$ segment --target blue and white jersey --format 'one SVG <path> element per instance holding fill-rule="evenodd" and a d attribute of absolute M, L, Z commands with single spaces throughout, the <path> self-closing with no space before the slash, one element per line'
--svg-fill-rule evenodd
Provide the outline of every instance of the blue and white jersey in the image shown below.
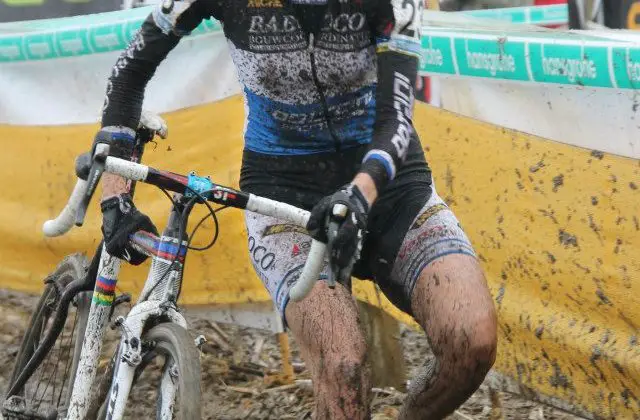
<path fill-rule="evenodd" d="M 205 18 L 213 17 L 221 21 L 244 93 L 246 108 L 245 149 L 263 155 L 306 155 L 336 151 L 368 144 L 369 151 L 364 158 L 363 169 L 371 174 L 378 185 L 392 180 L 405 157 L 410 137 L 415 134 L 411 120 L 420 43 L 422 0 L 165 0 L 149 17 L 129 49 L 120 59 L 111 78 L 103 118 L 103 126 L 132 126 L 137 123 L 145 84 L 167 53 Z"/>

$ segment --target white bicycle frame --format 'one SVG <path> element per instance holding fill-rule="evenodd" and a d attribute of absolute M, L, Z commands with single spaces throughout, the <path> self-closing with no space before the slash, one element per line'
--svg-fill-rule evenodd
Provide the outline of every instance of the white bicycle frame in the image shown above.
<path fill-rule="evenodd" d="M 165 290 L 165 298 L 141 301 L 134 305 L 126 317 L 116 320 L 122 332 L 113 380 L 107 401 L 107 419 L 122 419 L 136 368 L 141 360 L 141 336 L 147 320 L 165 315 L 171 321 L 187 329 L 187 321 L 175 308 L 170 306 L 169 295 Z M 77 375 L 73 387 L 67 419 L 85 419 L 91 398 L 91 387 L 96 377 L 105 329 L 111 310 L 111 306 L 100 303 L 99 299 L 93 298 L 91 304 L 85 337 L 81 352 Z M 120 260 L 109 255 L 103 247 L 98 273 L 100 278 L 116 281 L 120 266 Z M 167 379 L 163 373 L 161 384 L 162 418 L 170 419 L 176 390 L 172 381 Z M 151 270 L 144 288 L 159 281 L 157 271 Z M 169 276 L 174 277 L 181 275 L 172 269 Z M 153 255 L 152 266 L 157 260 L 163 260 Z M 100 292 L 94 290 L 94 298 Z M 164 260 L 167 265 L 172 262 Z M 166 284 L 171 284 L 171 278 Z"/>
<path fill-rule="evenodd" d="M 141 335 L 146 322 L 152 317 L 166 316 L 170 321 L 187 328 L 186 320 L 177 310 L 169 298 L 172 288 L 181 277 L 182 265 L 179 269 L 170 271 L 167 281 L 163 282 L 165 290 L 155 291 L 152 299 L 138 301 L 127 315 L 116 320 L 122 332 L 115 368 L 107 402 L 107 420 L 118 420 L 122 418 L 133 380 L 136 367 L 141 361 Z M 97 283 L 110 285 L 115 289 L 121 261 L 112 256 L 103 248 L 100 260 L 97 279 L 89 314 L 86 331 L 66 419 L 71 420 L 81 420 L 85 418 L 91 401 L 91 388 L 96 378 L 105 330 L 111 310 L 111 304 L 103 299 Z M 313 239 L 306 264 L 298 281 L 291 290 L 290 298 L 295 301 L 301 301 L 313 287 L 325 262 L 326 245 Z M 309 212 L 287 204 L 249 194 L 246 210 L 286 220 L 304 227 L 309 219 Z M 73 227 L 76 213 L 87 187 L 87 181 L 79 179 L 66 206 L 55 220 L 46 221 L 42 229 L 46 236 L 60 236 Z M 148 166 L 108 156 L 105 162 L 105 172 L 115 174 L 134 181 L 145 181 L 149 172 Z M 160 388 L 162 405 L 160 410 L 161 418 L 171 419 L 176 390 L 171 377 L 174 373 L 169 365 L 163 373 Z M 141 295 L 141 300 L 157 284 L 159 273 L 165 271 L 156 269 L 156 265 L 166 267 L 173 262 L 152 254 L 151 268 Z M 96 154 L 103 152 L 97 147 Z"/>

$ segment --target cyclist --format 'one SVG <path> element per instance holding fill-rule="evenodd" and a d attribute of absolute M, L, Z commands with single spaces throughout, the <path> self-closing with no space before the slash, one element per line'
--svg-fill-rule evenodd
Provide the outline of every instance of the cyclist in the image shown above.
<path fill-rule="evenodd" d="M 422 3 L 418 0 L 165 0 L 149 15 L 125 52 L 120 56 L 109 78 L 101 128 L 93 143 L 108 142 L 115 156 L 129 158 L 146 86 L 158 66 L 179 41 L 207 17 L 220 20 L 244 91 L 247 107 L 240 187 L 245 191 L 293 204 L 313 212 L 306 231 L 277 220 L 247 212 L 245 217 L 251 251 L 263 246 L 273 258 L 263 259 L 250 252 L 256 270 L 301 349 L 302 355 L 312 373 L 317 417 L 336 419 L 369 418 L 370 382 L 366 344 L 350 289 L 349 275 L 374 281 L 398 308 L 412 315 L 427 333 L 435 357 L 429 358 L 421 375 L 413 379 L 400 418 L 439 419 L 452 412 L 478 388 L 496 358 L 496 314 L 488 287 L 471 244 L 450 208 L 438 197 L 418 138 L 411 122 L 419 52 Z M 148 217 L 136 209 L 127 193 L 128 185 L 117 176 L 104 176 L 103 229 L 107 251 L 136 265 L 145 258 L 126 245 L 127 234 L 139 229 L 156 231 Z M 288 302 L 288 292 L 305 262 L 310 236 L 330 243 L 330 259 L 321 279 L 338 270 L 343 281 L 332 290 L 321 280 L 302 302 Z M 336 235 L 327 236 L 327 221 L 335 204 L 343 204 L 347 210 Z"/>

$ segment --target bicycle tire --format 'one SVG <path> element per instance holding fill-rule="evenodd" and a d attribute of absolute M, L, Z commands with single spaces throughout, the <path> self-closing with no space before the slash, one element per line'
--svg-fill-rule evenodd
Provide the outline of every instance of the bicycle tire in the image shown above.
<path fill-rule="evenodd" d="M 167 364 L 172 360 L 176 362 L 178 375 L 177 380 L 178 390 L 174 404 L 173 418 L 177 420 L 201 420 L 201 368 L 199 351 L 196 346 L 194 340 L 184 328 L 177 324 L 167 322 L 156 325 L 143 334 L 141 339 L 143 343 L 154 343 L 154 347 L 143 355 L 144 362 L 137 367 L 134 381 L 129 396 L 135 392 L 137 380 L 153 359 L 159 354 L 164 356 Z M 104 400 L 96 419 L 106 419 L 107 401 Z M 158 405 L 155 409 L 159 410 L 160 400 L 160 392 L 158 392 Z M 117 367 L 111 371 L 117 373 Z M 159 418 L 159 412 L 155 414 Z"/>
<path fill-rule="evenodd" d="M 80 254 L 71 254 L 63 259 L 52 273 L 47 277 L 46 286 L 34 310 L 22 340 L 17 354 L 7 390 L 11 389 L 27 364 L 36 351 L 48 322 L 54 317 L 58 309 L 58 304 L 61 293 L 71 282 L 83 279 L 86 274 L 88 263 L 86 257 Z M 61 388 L 67 386 L 64 400 L 62 397 L 63 388 L 55 407 L 50 407 L 49 414 L 42 414 L 46 410 L 46 406 L 39 410 L 42 402 L 38 403 L 38 409 L 32 410 L 27 403 L 23 408 L 25 413 L 37 418 L 51 416 L 51 409 L 55 410 L 57 415 L 60 408 L 65 409 L 68 405 L 71 394 L 70 390 L 76 375 L 80 352 L 83 340 L 77 338 L 84 337 L 90 305 L 90 292 L 79 292 L 75 298 L 76 315 L 70 337 L 65 337 L 74 343 L 67 369 L 68 379 L 64 378 Z M 60 339 L 60 347 L 64 338 L 64 324 L 56 336 L 56 345 Z M 39 363 L 39 367 L 54 350 L 55 343 Z M 19 396 L 24 398 L 26 383 L 19 391 Z M 48 384 L 43 393 L 43 397 L 47 390 Z M 55 395 L 55 386 L 52 391 Z M 7 395 L 4 399 L 11 397 Z"/>

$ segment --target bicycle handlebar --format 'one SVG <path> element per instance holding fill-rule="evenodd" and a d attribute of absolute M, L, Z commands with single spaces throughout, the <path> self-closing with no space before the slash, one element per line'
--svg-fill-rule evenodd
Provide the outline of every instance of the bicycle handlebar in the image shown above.
<path fill-rule="evenodd" d="M 305 227 L 311 213 L 307 211 L 288 204 L 251 194 L 247 194 L 229 188 L 214 185 L 215 191 L 221 191 L 227 194 L 216 197 L 208 197 L 208 200 L 238 208 L 242 208 L 260 214 L 286 220 L 297 225 Z M 47 220 L 43 225 L 43 233 L 49 237 L 61 236 L 70 230 L 74 225 L 77 213 L 87 189 L 88 182 L 79 178 L 64 208 L 55 219 Z M 299 279 L 290 291 L 290 298 L 295 301 L 300 301 L 310 292 L 318 278 L 323 266 L 326 249 L 326 244 L 313 239 L 307 260 Z M 151 183 L 157 183 L 149 181 L 150 174 L 160 178 L 163 172 L 141 164 L 109 156 L 105 160 L 105 172 L 115 174 L 130 180 Z M 187 178 L 180 175 L 172 174 L 168 179 L 176 184 L 184 186 Z M 231 196 L 240 198 L 234 202 Z M 136 242 L 136 238 L 132 236 L 132 243 Z"/>
<path fill-rule="evenodd" d="M 78 179 L 68 201 L 68 202 L 60 213 L 55 219 L 46 221 L 43 225 L 43 231 L 46 236 L 51 237 L 59 236 L 64 234 L 70 230 L 74 224 L 76 212 L 78 208 L 87 185 L 87 181 L 80 179 Z"/>

